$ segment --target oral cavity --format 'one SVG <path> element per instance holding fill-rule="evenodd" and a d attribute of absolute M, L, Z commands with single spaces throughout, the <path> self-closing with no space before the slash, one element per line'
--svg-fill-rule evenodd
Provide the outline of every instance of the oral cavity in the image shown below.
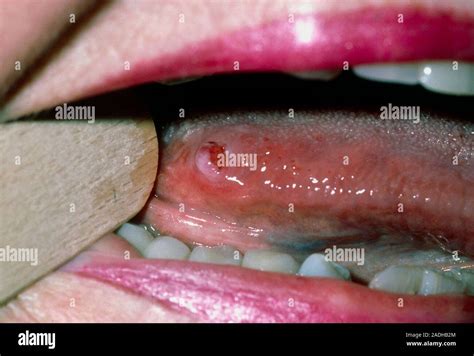
<path fill-rule="evenodd" d="M 474 252 L 472 219 L 474 210 L 471 184 L 474 180 L 471 162 L 472 150 L 471 125 L 434 114 L 421 108 L 419 122 L 383 120 L 378 113 L 364 110 L 256 111 L 205 112 L 191 120 L 176 122 L 163 131 L 160 162 L 155 195 L 135 221 L 149 227 L 147 234 L 125 225 L 118 233 L 132 243 L 148 259 L 189 261 L 192 268 L 198 268 L 193 262 L 227 265 L 218 267 L 250 275 L 249 269 L 265 271 L 259 275 L 279 276 L 316 283 L 321 276 L 334 283 L 363 289 L 367 287 L 404 294 L 472 294 L 473 261 L 468 258 Z M 396 268 L 404 268 L 412 282 L 400 283 L 403 274 Z M 135 231 L 143 238 L 137 243 L 135 235 L 123 231 Z M 454 165 L 452 158 L 457 152 L 458 164 Z M 345 255 L 346 250 L 356 254 Z"/>
<path fill-rule="evenodd" d="M 149 258 L 167 258 L 198 262 L 226 264 L 265 271 L 310 277 L 324 277 L 349 281 L 381 290 L 424 295 L 470 293 L 472 261 L 463 255 L 472 255 L 472 190 L 468 187 L 473 178 L 469 159 L 472 155 L 471 139 L 466 132 L 471 128 L 421 110 L 419 122 L 382 120 L 378 114 L 365 111 L 334 110 L 297 112 L 293 118 L 286 112 L 246 112 L 216 113 L 175 124 L 163 132 L 161 166 L 157 181 L 156 197 L 152 198 L 138 221 L 155 226 L 161 233 L 142 253 Z M 410 285 L 400 284 L 396 273 L 390 272 L 393 266 L 406 267 L 418 282 Z M 353 258 L 338 258 L 337 251 L 327 258 L 333 247 L 362 252 Z M 453 150 L 462 153 L 460 165 L 452 165 Z M 455 260 L 454 250 L 461 256 Z M 219 155 L 226 157 L 223 165 Z"/>
<path fill-rule="evenodd" d="M 361 260 L 341 264 L 330 260 L 338 257 L 329 249 L 307 255 L 285 253 L 275 249 L 252 249 L 243 253 L 234 247 L 224 245 L 214 246 L 188 245 L 173 237 L 150 233 L 149 226 L 137 225 L 126 222 L 116 233 L 126 240 L 142 254 L 146 259 L 161 259 L 182 260 L 201 263 L 228 265 L 270 272 L 282 273 L 309 278 L 316 277 L 351 281 L 351 266 L 360 264 Z M 375 274 L 369 282 L 367 287 L 384 291 L 403 294 L 429 295 L 458 294 L 474 295 L 474 280 L 473 261 L 464 259 L 460 267 L 452 266 L 444 270 L 439 268 L 410 265 L 396 265 L 387 267 Z M 362 283 L 359 279 L 355 283 Z M 334 251 L 339 250 L 334 246 Z"/>

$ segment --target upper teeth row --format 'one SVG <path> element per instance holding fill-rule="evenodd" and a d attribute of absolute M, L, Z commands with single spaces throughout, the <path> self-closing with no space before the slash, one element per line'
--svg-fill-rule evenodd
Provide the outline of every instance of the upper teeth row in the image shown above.
<path fill-rule="evenodd" d="M 354 66 L 353 70 L 355 74 L 363 78 L 379 81 L 412 85 L 420 84 L 424 87 L 432 91 L 445 94 L 464 95 L 474 95 L 474 63 L 463 62 L 459 61 L 428 61 L 424 62 L 396 63 L 367 64 Z M 329 71 L 325 70 L 321 71 L 290 73 L 294 75 L 306 79 L 313 79 L 328 80 L 337 76 L 341 71 Z"/>
<path fill-rule="evenodd" d="M 126 223 L 116 233 L 125 239 L 141 253 L 145 258 L 186 260 L 207 263 L 235 265 L 264 271 L 297 274 L 302 276 L 323 277 L 345 280 L 351 280 L 349 269 L 326 259 L 324 255 L 316 253 L 307 257 L 301 265 L 291 254 L 262 249 L 247 251 L 244 255 L 233 247 L 224 245 L 211 247 L 197 246 L 192 249 L 178 239 L 168 236 L 160 236 L 154 237 L 142 226 Z M 392 292 L 422 295 L 464 293 L 474 296 L 474 273 L 463 271 L 445 273 L 420 267 L 392 266 L 374 276 L 368 287 Z"/>

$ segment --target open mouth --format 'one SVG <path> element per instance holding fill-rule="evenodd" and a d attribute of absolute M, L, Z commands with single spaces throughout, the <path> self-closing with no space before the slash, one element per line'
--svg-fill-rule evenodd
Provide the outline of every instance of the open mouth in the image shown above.
<path fill-rule="evenodd" d="M 205 321 L 296 322 L 347 321 L 412 322 L 471 321 L 473 284 L 472 241 L 472 124 L 469 120 L 465 98 L 434 94 L 423 89 L 362 80 L 348 72 L 328 82 L 294 78 L 289 75 L 239 75 L 207 78 L 171 86 L 158 84 L 147 87 L 149 97 L 168 97 L 167 104 L 152 107 L 160 132 L 160 165 L 154 194 L 141 214 L 118 230 L 118 234 L 134 246 L 141 258 L 124 261 L 121 249 L 115 261 L 102 250 L 83 258 L 74 269 L 83 275 L 114 283 Z M 388 106 L 410 110 L 400 116 L 382 117 Z M 185 101 L 185 118 L 178 117 Z"/>
<path fill-rule="evenodd" d="M 425 5 L 398 7 L 355 7 L 269 21 L 255 28 L 251 26 L 208 39 L 161 57 L 144 56 L 138 63 L 138 70 L 103 76 L 83 89 L 90 95 L 152 81 L 160 81 L 139 89 L 149 100 L 159 133 L 160 161 L 154 194 L 139 215 L 116 231 L 118 237 L 109 237 L 68 265 L 66 270 L 118 286 L 198 321 L 240 322 L 474 322 L 474 167 L 474 128 L 471 98 L 474 93 L 474 24 L 468 14 Z M 123 259 L 123 250 L 133 247 L 132 259 Z"/>

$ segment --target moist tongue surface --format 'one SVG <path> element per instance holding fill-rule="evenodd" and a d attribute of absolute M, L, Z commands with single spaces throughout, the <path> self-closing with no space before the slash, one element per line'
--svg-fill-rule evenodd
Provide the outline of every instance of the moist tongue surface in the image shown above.
<path fill-rule="evenodd" d="M 212 245 L 226 243 L 243 249 L 272 245 L 309 249 L 320 248 L 338 243 L 367 240 L 379 234 L 399 232 L 416 236 L 436 236 L 448 239 L 450 248 L 472 253 L 474 200 L 472 158 L 472 125 L 458 123 L 423 111 L 411 120 L 381 120 L 379 112 L 330 110 L 297 112 L 295 117 L 279 111 L 214 114 L 173 126 L 164 135 L 164 147 L 157 187 L 157 198 L 152 199 L 145 213 L 145 221 L 156 225 L 161 231 L 188 241 Z M 459 164 L 452 164 L 455 154 Z"/>

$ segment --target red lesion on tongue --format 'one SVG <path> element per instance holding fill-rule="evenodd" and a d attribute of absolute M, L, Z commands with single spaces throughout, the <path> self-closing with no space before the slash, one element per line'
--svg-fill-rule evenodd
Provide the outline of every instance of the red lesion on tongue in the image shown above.
<path fill-rule="evenodd" d="M 220 159 L 221 155 L 224 155 L 226 147 L 225 146 L 214 141 L 208 141 L 202 145 L 202 147 L 197 150 L 195 157 L 195 161 L 198 168 L 211 179 L 213 178 L 217 178 L 220 173 L 224 167 L 219 163 L 221 163 Z"/>
<path fill-rule="evenodd" d="M 224 145 L 220 145 L 213 141 L 209 141 L 207 147 L 205 145 L 202 149 L 206 150 L 207 148 L 208 152 L 209 156 L 209 160 L 213 165 L 218 167 L 218 165 L 219 155 L 224 154 L 225 150 L 225 146 Z"/>

